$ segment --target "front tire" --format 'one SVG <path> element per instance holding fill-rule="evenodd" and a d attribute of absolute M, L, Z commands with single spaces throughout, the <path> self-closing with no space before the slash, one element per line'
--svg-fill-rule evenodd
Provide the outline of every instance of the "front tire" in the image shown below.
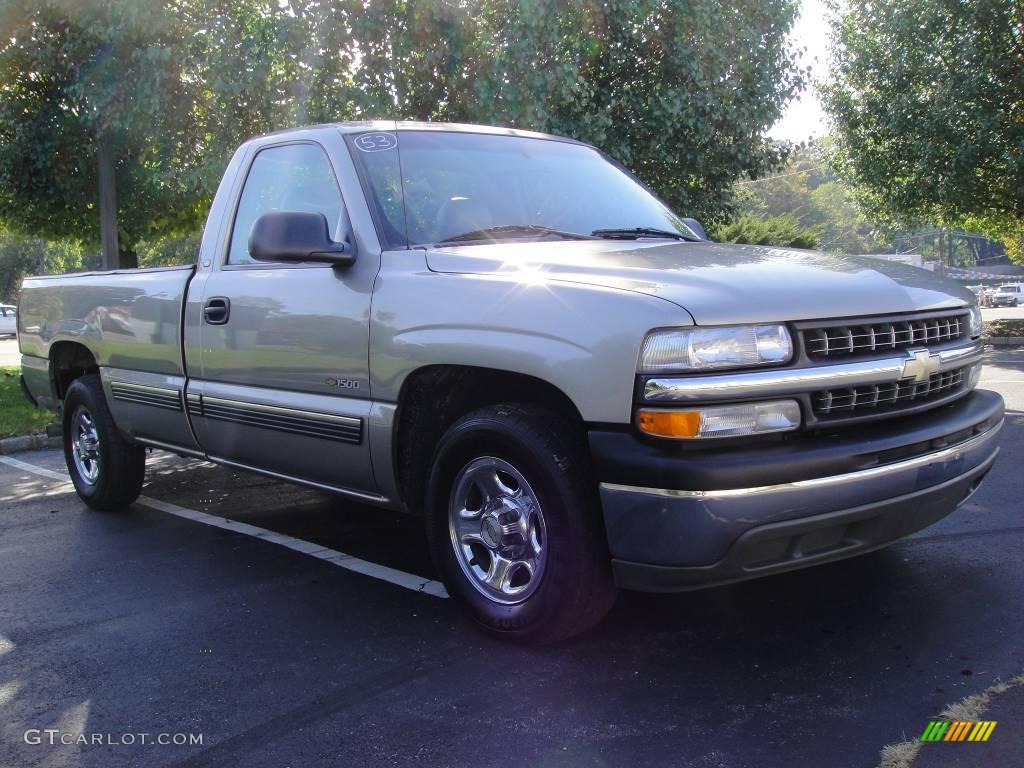
<path fill-rule="evenodd" d="M 78 494 L 88 507 L 99 510 L 117 510 L 128 506 L 140 496 L 145 471 L 145 449 L 124 439 L 116 427 L 106 401 L 99 376 L 92 374 L 77 378 L 69 388 L 64 402 L 63 417 L 64 452 L 69 473 Z"/>
<path fill-rule="evenodd" d="M 599 505 L 578 427 L 550 410 L 531 405 L 505 404 L 475 410 L 458 421 L 443 435 L 436 452 L 427 491 L 427 527 L 433 558 L 450 594 L 465 604 L 484 629 L 504 640 L 522 643 L 551 643 L 588 630 L 605 616 L 615 598 Z"/>

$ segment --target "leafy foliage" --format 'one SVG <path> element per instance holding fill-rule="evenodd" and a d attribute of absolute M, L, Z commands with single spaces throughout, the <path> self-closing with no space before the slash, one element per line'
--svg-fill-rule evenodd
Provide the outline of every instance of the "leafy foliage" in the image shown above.
<path fill-rule="evenodd" d="M 734 178 L 760 176 L 779 165 L 786 151 L 762 137 L 805 80 L 785 39 L 797 10 L 797 0 L 740 0 L 727 4 L 701 0 L 329 0 L 0 0 L 0 202 L 0 221 L 17 230 L 47 238 L 72 237 L 94 246 L 98 241 L 96 148 L 99 135 L 111 135 L 117 160 L 119 238 L 125 251 L 197 230 L 229 154 L 244 138 L 295 125 L 344 119 L 385 118 L 479 122 L 556 132 L 593 143 L 632 168 L 680 211 L 708 219 L 727 211 Z"/>
<path fill-rule="evenodd" d="M 983 335 L 986 339 L 994 337 L 1024 337 L 1024 320 L 1017 318 L 1003 318 L 996 320 L 984 323 L 984 333 Z"/>
<path fill-rule="evenodd" d="M 783 104 L 802 86 L 804 74 L 796 68 L 785 38 L 796 12 L 796 3 L 780 0 L 744 0 L 723 4 L 714 0 L 577 0 L 569 2 L 508 0 L 489 3 L 483 17 L 489 56 L 478 71 L 473 109 L 453 117 L 518 126 L 568 135 L 596 145 L 637 173 L 679 212 L 711 220 L 727 211 L 731 185 L 738 176 L 758 177 L 777 167 L 785 156 L 781 149 L 760 136 L 780 115 Z"/>
<path fill-rule="evenodd" d="M 784 215 L 780 216 L 762 217 L 746 212 L 735 217 L 727 223 L 713 228 L 710 235 L 715 241 L 812 249 L 818 247 L 822 229 L 819 225 L 809 228 L 801 227 L 797 219 L 793 216 Z"/>
<path fill-rule="evenodd" d="M 119 235 L 126 252 L 139 240 L 193 225 L 199 210 L 196 192 L 180 165 L 188 160 L 189 126 L 195 95 L 181 72 L 181 47 L 186 35 L 179 18 L 160 0 L 109 3 L 99 0 L 6 0 L 0 8 L 0 26 L 6 31 L 0 46 L 0 217 L 7 225 L 44 238 L 72 237 L 93 244 L 99 240 L 96 146 L 99 135 L 108 135 L 117 158 L 116 177 L 120 188 Z"/>
<path fill-rule="evenodd" d="M 140 242 L 138 246 L 138 257 L 139 267 L 149 267 L 183 265 L 190 265 L 196 262 L 202 233 L 198 232 L 163 238 L 152 242 L 146 241 Z"/>
<path fill-rule="evenodd" d="M 894 225 L 910 227 L 923 223 L 959 226 L 1005 240 L 1010 254 L 1024 259 L 1024 47 L 1024 8 L 1019 1 L 985 0 L 970 3 L 941 0 L 866 0 L 845 5 L 834 26 L 837 42 L 831 81 L 823 89 L 824 103 L 838 130 L 834 159 L 842 175 L 854 183 L 859 198 L 871 214 Z"/>
<path fill-rule="evenodd" d="M 368 4 L 351 0 L 294 0 L 278 12 L 268 3 L 253 14 L 246 3 L 230 4 L 209 0 L 195 12 L 205 40 L 193 54 L 194 71 L 205 71 L 214 122 L 206 128 L 221 157 L 242 138 L 281 126 L 346 119 L 387 118 L 496 124 L 567 135 L 596 145 L 637 172 L 677 209 L 710 219 L 728 209 L 731 184 L 738 175 L 757 177 L 780 165 L 786 150 L 761 137 L 806 80 L 785 40 L 798 6 L 793 0 L 740 0 L 725 6 L 713 0 L 464 0 L 458 4 L 433 0 L 384 0 Z M 248 108 L 232 122 L 221 117 L 236 110 L 240 99 Z"/>
<path fill-rule="evenodd" d="M 13 303 L 25 275 L 55 274 L 99 268 L 99 255 L 85 253 L 82 248 L 72 241 L 67 240 L 49 241 L 23 236 L 0 230 L 0 299 L 5 303 Z"/>
<path fill-rule="evenodd" d="M 738 186 L 737 205 L 738 211 L 764 217 L 792 216 L 802 228 L 812 228 L 821 250 L 850 253 L 878 253 L 892 250 L 887 233 L 871 222 L 862 210 L 849 186 L 837 177 L 826 161 L 829 140 L 823 139 L 797 149 L 779 174 Z"/>

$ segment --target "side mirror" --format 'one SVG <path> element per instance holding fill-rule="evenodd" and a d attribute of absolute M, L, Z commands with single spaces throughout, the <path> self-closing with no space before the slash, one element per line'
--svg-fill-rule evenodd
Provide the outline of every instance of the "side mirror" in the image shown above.
<path fill-rule="evenodd" d="M 331 240 L 327 220 L 323 214 L 292 211 L 272 211 L 260 216 L 253 225 L 248 242 L 249 253 L 255 260 L 269 262 L 314 262 L 327 263 L 337 266 L 347 266 L 355 262 L 355 255 L 351 246 Z"/>
<path fill-rule="evenodd" d="M 709 240 L 709 239 L 705 230 L 701 223 L 695 219 L 691 218 L 682 218 L 682 222 L 685 224 L 696 234 L 703 240 Z"/>

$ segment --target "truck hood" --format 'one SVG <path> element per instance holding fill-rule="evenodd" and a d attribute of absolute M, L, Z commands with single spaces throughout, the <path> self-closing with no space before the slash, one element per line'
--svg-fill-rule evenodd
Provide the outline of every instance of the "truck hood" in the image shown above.
<path fill-rule="evenodd" d="M 524 281 L 557 280 L 632 291 L 665 299 L 687 310 L 698 325 L 787 321 L 894 313 L 960 307 L 975 301 L 970 291 L 927 270 L 880 259 L 768 247 L 712 243 L 588 240 L 584 241 L 508 243 L 435 248 L 427 251 L 427 266 L 433 272 L 521 277 Z"/>

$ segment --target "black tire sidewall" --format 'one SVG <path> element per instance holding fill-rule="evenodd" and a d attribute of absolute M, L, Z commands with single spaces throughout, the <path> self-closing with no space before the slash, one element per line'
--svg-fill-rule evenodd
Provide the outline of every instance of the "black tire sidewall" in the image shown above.
<path fill-rule="evenodd" d="M 139 451 L 137 446 L 123 446 L 124 439 L 117 430 L 106 402 L 99 377 L 94 375 L 88 375 L 76 379 L 69 388 L 65 398 L 62 416 L 64 453 L 69 474 L 78 494 L 88 505 L 98 509 L 106 509 L 119 505 L 111 502 L 126 495 L 127 485 L 134 482 L 134 478 L 128 476 L 128 471 L 135 468 L 123 466 L 125 449 Z M 100 466 L 99 475 L 95 483 L 90 484 L 80 475 L 74 461 L 72 445 L 73 419 L 80 406 L 89 412 L 96 429 L 100 446 Z"/>
<path fill-rule="evenodd" d="M 567 473 L 560 467 L 558 457 L 529 429 L 517 428 L 515 420 L 503 418 L 489 409 L 466 417 L 448 431 L 438 446 L 427 492 L 427 525 L 433 557 L 447 587 L 454 597 L 467 604 L 478 621 L 493 634 L 519 640 L 541 639 L 547 628 L 557 624 L 565 606 L 586 590 L 583 581 L 587 568 L 580 568 L 580 559 L 592 557 L 604 547 L 595 540 L 593 526 L 581 525 L 581 519 L 590 514 L 586 484 L 580 483 L 579 468 Z M 455 479 L 461 469 L 474 459 L 491 455 L 509 462 L 524 476 L 536 495 L 545 517 L 547 557 L 541 583 L 535 592 L 521 603 L 505 605 L 492 601 L 474 587 L 460 566 L 449 533 L 449 505 Z"/>

